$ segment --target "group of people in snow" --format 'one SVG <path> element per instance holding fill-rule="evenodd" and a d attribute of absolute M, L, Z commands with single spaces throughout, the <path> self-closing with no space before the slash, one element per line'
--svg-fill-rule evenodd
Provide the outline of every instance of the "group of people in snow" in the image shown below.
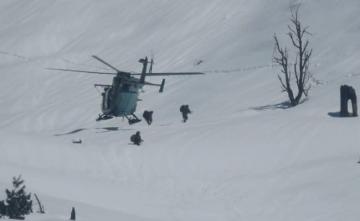
<path fill-rule="evenodd" d="M 180 111 L 182 115 L 183 120 L 184 124 L 188 119 L 188 115 L 191 114 L 191 109 L 190 111 L 189 105 L 181 105 L 180 107 Z M 139 147 L 143 141 L 142 137 L 141 139 L 140 131 L 137 131 L 135 134 L 131 135 L 130 140 L 134 145 L 138 145 Z M 144 111 L 143 116 L 143 117 L 149 126 L 151 124 L 153 120 L 152 117 L 153 111 Z"/>

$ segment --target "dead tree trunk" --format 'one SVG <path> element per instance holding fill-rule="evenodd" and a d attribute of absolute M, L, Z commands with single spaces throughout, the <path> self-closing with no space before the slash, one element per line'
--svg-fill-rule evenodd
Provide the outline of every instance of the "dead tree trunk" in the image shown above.
<path fill-rule="evenodd" d="M 357 98 L 355 90 L 353 87 L 346 85 L 342 85 L 340 88 L 340 116 L 347 117 L 349 116 L 358 116 L 357 105 Z M 348 101 L 350 100 L 352 104 L 352 114 L 350 115 L 349 111 L 348 110 Z"/>

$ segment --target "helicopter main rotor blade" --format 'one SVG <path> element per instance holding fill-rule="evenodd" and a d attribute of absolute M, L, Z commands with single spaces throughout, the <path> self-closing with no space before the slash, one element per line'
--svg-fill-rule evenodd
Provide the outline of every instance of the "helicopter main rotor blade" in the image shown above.
<path fill-rule="evenodd" d="M 116 73 L 106 72 L 89 71 L 78 70 L 72 69 L 68 69 L 52 68 L 45 68 L 48 70 L 55 70 L 60 71 L 75 72 L 83 73 L 98 74 L 112 75 L 116 75 Z"/>
<path fill-rule="evenodd" d="M 169 76 L 186 75 L 203 75 L 206 73 L 198 72 L 166 72 L 162 73 L 146 73 L 146 76 Z M 142 75 L 139 73 L 133 73 L 130 75 Z"/>
<path fill-rule="evenodd" d="M 92 55 L 93 58 L 99 61 L 109 67 L 114 70 L 118 73 L 124 73 L 128 74 L 128 72 L 126 72 L 118 70 L 118 69 L 107 62 L 95 55 Z"/>

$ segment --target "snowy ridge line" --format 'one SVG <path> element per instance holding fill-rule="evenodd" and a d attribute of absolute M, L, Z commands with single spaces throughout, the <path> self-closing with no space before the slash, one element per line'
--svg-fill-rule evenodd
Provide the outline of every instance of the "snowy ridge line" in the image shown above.
<path fill-rule="evenodd" d="M 17 53 L 12 53 L 4 51 L 0 51 L 0 55 L 1 54 L 8 56 L 14 57 L 24 60 L 28 61 L 31 60 L 27 57 L 21 55 L 15 54 Z"/>
<path fill-rule="evenodd" d="M 232 69 L 212 70 L 209 70 L 203 71 L 201 72 L 208 73 L 228 73 L 241 72 L 245 72 L 255 70 L 269 68 L 273 68 L 280 65 L 276 64 L 268 64 L 266 65 L 261 65 L 245 67 L 246 68 L 241 67 Z M 291 65 L 293 64 L 288 64 Z"/>

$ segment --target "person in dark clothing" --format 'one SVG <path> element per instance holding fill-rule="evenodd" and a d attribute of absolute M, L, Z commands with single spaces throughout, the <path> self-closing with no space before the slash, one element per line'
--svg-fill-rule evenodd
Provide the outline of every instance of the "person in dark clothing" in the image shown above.
<path fill-rule="evenodd" d="M 134 144 L 139 146 L 143 141 L 140 134 L 140 131 L 138 131 L 130 137 L 130 141 Z"/>
<path fill-rule="evenodd" d="M 1 217 L 6 215 L 6 206 L 4 202 L 5 201 L 0 201 L 0 219 Z"/>
<path fill-rule="evenodd" d="M 151 124 L 153 120 L 152 116 L 153 112 L 154 111 L 149 111 L 145 110 L 143 114 L 143 118 L 144 118 L 148 125 L 152 125 Z"/>
<path fill-rule="evenodd" d="M 75 209 L 73 206 L 71 212 L 70 220 L 76 220 L 76 216 Z"/>
<path fill-rule="evenodd" d="M 188 119 L 188 114 L 192 113 L 191 112 L 189 108 L 189 105 L 181 105 L 180 110 L 180 111 L 182 114 L 184 124 Z"/>

